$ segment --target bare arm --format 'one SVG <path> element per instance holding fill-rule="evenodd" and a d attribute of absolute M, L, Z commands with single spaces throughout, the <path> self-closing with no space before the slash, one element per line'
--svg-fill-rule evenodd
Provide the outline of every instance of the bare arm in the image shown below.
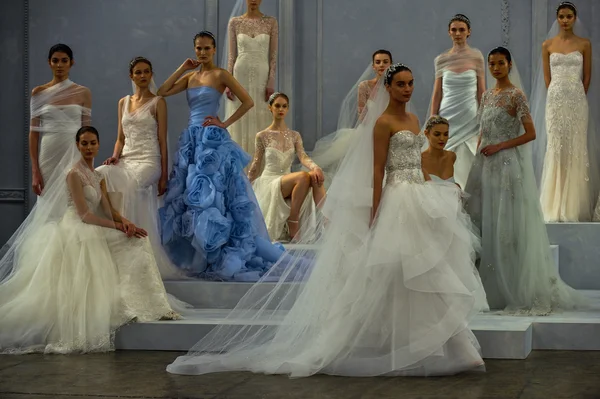
<path fill-rule="evenodd" d="M 267 88 L 273 89 L 275 85 L 275 80 L 277 60 L 278 50 L 278 36 L 279 32 L 277 19 L 273 18 L 273 23 L 271 27 L 270 36 L 269 61 L 269 77 L 267 83 Z"/>
<path fill-rule="evenodd" d="M 161 85 L 157 92 L 158 96 L 166 97 L 174 95 L 179 93 L 187 89 L 190 77 L 193 73 L 188 73 L 182 76 L 187 70 L 195 69 L 199 64 L 197 60 L 187 59 L 180 67 L 176 69 L 172 75 Z"/>
<path fill-rule="evenodd" d="M 41 121 L 38 115 L 38 117 L 31 118 L 30 122 L 29 141 L 29 152 L 32 174 L 32 188 L 36 195 L 41 195 L 44 187 L 44 184 L 39 165 L 39 156 L 40 134 L 39 129 L 41 125 Z M 32 93 L 32 97 L 45 89 L 42 85 L 33 89 Z"/>
<path fill-rule="evenodd" d="M 377 122 L 374 128 L 373 136 L 374 154 L 373 199 L 371 218 L 371 222 L 375 219 L 381 199 L 383 186 L 383 181 L 385 173 L 385 164 L 386 166 L 390 137 L 390 130 L 387 124 L 380 119 Z"/>
<path fill-rule="evenodd" d="M 228 72 L 224 70 L 221 70 L 222 82 L 226 87 L 230 89 L 233 94 L 239 99 L 241 103 L 237 110 L 225 121 L 223 123 L 224 127 L 227 128 L 237 121 L 244 115 L 254 106 L 254 102 L 247 92 L 235 78 Z"/>
<path fill-rule="evenodd" d="M 486 91 L 485 72 L 485 67 L 486 63 L 485 62 L 482 54 L 477 50 L 476 68 L 477 80 L 477 103 L 480 104 L 484 93 Z"/>
<path fill-rule="evenodd" d="M 254 157 L 248 172 L 248 177 L 251 183 L 255 180 L 261 175 L 263 162 L 265 151 L 265 144 L 263 138 L 263 132 L 256 133 L 255 142 L 255 150 Z"/>
<path fill-rule="evenodd" d="M 116 228 L 114 221 L 103 217 L 98 216 L 88 209 L 83 190 L 83 184 L 77 172 L 71 171 L 67 176 L 67 184 L 78 215 L 84 223 L 95 225 L 108 228 Z"/>
<path fill-rule="evenodd" d="M 587 94 L 591 81 L 592 69 L 592 46 L 590 41 L 586 39 L 584 46 L 583 57 L 584 55 L 583 70 L 583 83 L 584 89 Z"/>
<path fill-rule="evenodd" d="M 477 101 L 479 105 L 480 103 L 484 93 L 486 90 L 485 76 L 478 76 L 477 79 Z"/>
<path fill-rule="evenodd" d="M 431 102 L 431 114 L 428 116 L 438 115 L 441 103 L 443 97 L 442 82 L 442 77 L 437 77 L 434 83 L 434 87 Z"/>
<path fill-rule="evenodd" d="M 115 144 L 112 157 L 116 160 L 120 158 L 123 148 L 125 144 L 125 136 L 123 131 L 122 120 L 123 106 L 125 102 L 125 98 L 122 98 L 118 104 L 118 135 Z"/>
<path fill-rule="evenodd" d="M 158 139 L 161 157 L 161 178 L 168 176 L 168 151 L 167 134 L 168 126 L 167 117 L 168 119 L 167 106 L 166 101 L 162 98 L 160 98 L 157 103 L 156 108 L 156 118 L 158 127 L 157 128 Z"/>
<path fill-rule="evenodd" d="M 546 88 L 548 88 L 551 82 L 551 73 L 549 61 L 550 54 L 549 51 L 549 41 L 547 41 L 543 43 L 542 48 L 542 64 L 544 75 L 544 77 Z"/>

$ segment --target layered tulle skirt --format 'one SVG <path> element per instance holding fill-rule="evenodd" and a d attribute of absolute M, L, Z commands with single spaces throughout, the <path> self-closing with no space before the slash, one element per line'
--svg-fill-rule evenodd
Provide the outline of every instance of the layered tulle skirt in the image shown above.
<path fill-rule="evenodd" d="M 267 297 L 256 294 L 257 303 L 251 304 L 252 292 L 242 300 L 228 319 L 240 326 L 222 325 L 214 330 L 194 348 L 191 354 L 180 357 L 166 369 L 170 372 L 178 374 L 199 374 L 239 370 L 301 377 L 319 373 L 349 376 L 409 375 L 414 376 L 445 375 L 484 367 L 477 341 L 467 325 L 482 306 L 477 300 L 482 288 L 474 264 L 479 239 L 461 205 L 457 187 L 428 184 L 400 183 L 386 186 L 376 221 L 365 239 L 349 233 L 352 220 L 329 225 L 314 264 L 304 283 L 298 281 L 293 288 L 282 279 Z M 301 261 L 296 268 L 304 267 Z"/>

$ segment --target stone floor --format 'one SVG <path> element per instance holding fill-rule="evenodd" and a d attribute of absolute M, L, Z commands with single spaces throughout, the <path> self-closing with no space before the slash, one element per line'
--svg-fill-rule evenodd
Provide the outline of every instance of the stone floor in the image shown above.
<path fill-rule="evenodd" d="M 535 352 L 525 361 L 487 361 L 487 373 L 475 373 L 443 378 L 348 378 L 321 376 L 292 380 L 282 376 L 269 376 L 238 373 L 217 374 L 199 377 L 176 376 L 166 373 L 165 366 L 179 354 L 172 352 L 145 352 L 126 351 L 108 354 L 76 356 L 47 356 L 37 355 L 15 356 L 0 356 L 0 399 L 46 399 L 65 398 L 69 399 L 146 398 L 299 399 L 351 399 L 420 398 L 469 399 L 473 398 L 532 399 L 536 398 L 551 399 L 567 398 L 600 399 L 600 352 Z"/>

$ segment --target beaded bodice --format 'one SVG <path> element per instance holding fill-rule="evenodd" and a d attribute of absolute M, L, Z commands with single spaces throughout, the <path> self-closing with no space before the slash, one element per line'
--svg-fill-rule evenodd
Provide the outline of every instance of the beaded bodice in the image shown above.
<path fill-rule="evenodd" d="M 425 182 L 421 166 L 421 151 L 426 139 L 424 135 L 420 133 L 417 135 L 410 131 L 399 131 L 390 138 L 386 168 L 386 184 L 411 183 L 421 184 Z"/>
<path fill-rule="evenodd" d="M 516 87 L 513 87 L 497 92 L 493 90 L 489 90 L 484 93 L 479 110 L 480 124 L 482 138 L 480 148 L 490 144 L 497 144 L 517 137 L 522 134 L 521 129 L 522 123 L 531 121 L 527 100 L 523 92 Z"/>

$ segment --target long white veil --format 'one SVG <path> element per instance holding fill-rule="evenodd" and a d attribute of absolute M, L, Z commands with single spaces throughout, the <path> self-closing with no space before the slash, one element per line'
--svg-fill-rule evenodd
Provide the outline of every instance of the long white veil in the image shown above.
<path fill-rule="evenodd" d="M 274 372 L 286 372 L 286 365 L 300 349 L 319 350 L 319 328 L 327 314 L 327 298 L 336 299 L 344 285 L 345 276 L 355 268 L 364 267 L 365 260 L 360 258 L 367 252 L 362 250 L 367 244 L 372 205 L 373 185 L 373 126 L 388 105 L 389 96 L 381 78 L 369 102 L 365 116 L 356 128 L 356 133 L 329 188 L 322 212 L 317 212 L 318 224 L 299 233 L 302 237 L 295 250 L 288 250 L 266 275 L 248 291 L 224 321 L 198 342 L 186 356 L 179 357 L 175 362 L 167 367 L 167 371 L 177 374 L 202 374 L 211 372 L 233 370 L 251 370 L 258 360 L 268 358 L 269 364 L 281 364 Z M 319 282 L 324 280 L 332 281 L 340 286 L 325 286 Z M 317 249 L 310 248 L 317 237 L 320 241 Z M 322 367 L 327 367 L 329 359 L 323 359 Z M 318 372 L 310 369 L 309 373 Z"/>
<path fill-rule="evenodd" d="M 56 223 L 65 213 L 67 206 L 67 189 L 66 176 L 73 166 L 82 158 L 76 146 L 75 135 L 79 127 L 84 123 L 89 124 L 91 117 L 91 109 L 79 105 L 83 92 L 87 89 L 74 83 L 69 79 L 46 89 L 40 93 L 32 96 L 30 104 L 31 123 L 30 130 L 40 133 L 41 141 L 46 140 L 44 152 L 40 151 L 40 166 L 45 184 L 42 195 L 38 197 L 35 205 L 25 220 L 0 250 L 0 283 L 4 281 L 14 274 L 19 267 L 21 257 L 25 255 L 24 250 L 27 239 L 37 233 L 47 225 Z M 43 118 L 51 111 L 52 118 Z M 37 248 L 41 253 L 44 248 Z"/>
<path fill-rule="evenodd" d="M 236 0 L 229 17 L 228 22 L 227 32 L 224 39 L 222 43 L 222 51 L 220 57 L 220 61 L 219 65 L 222 69 L 229 70 L 229 52 L 231 44 L 232 38 L 230 37 L 231 33 L 229 24 L 232 18 L 240 16 L 243 14 L 244 4 L 244 0 Z M 220 102 L 219 113 L 222 120 L 224 120 L 225 116 L 225 101 L 229 101 L 225 95 L 223 95 Z M 229 72 L 233 74 L 233 70 Z"/>
<path fill-rule="evenodd" d="M 542 56 L 540 51 L 537 71 L 535 76 L 530 98 L 531 112 L 536 130 L 536 138 L 532 145 L 532 155 L 535 175 L 538 186 L 540 188 L 544 162 L 547 146 L 546 113 L 547 89 L 545 83 Z M 591 110 L 596 110 L 598 105 L 593 96 L 588 96 L 589 105 L 588 134 L 588 148 L 590 192 L 592 208 L 596 203 L 598 194 L 600 191 L 600 174 L 598 168 L 600 145 L 600 139 L 597 135 L 596 129 L 600 122 L 600 114 Z M 578 16 L 572 30 L 576 35 L 582 37 L 590 37 L 588 32 Z M 558 35 L 560 27 L 557 21 L 555 20 L 546 38 L 549 39 Z M 600 93 L 600 86 L 597 79 L 592 78 L 588 93 Z"/>

